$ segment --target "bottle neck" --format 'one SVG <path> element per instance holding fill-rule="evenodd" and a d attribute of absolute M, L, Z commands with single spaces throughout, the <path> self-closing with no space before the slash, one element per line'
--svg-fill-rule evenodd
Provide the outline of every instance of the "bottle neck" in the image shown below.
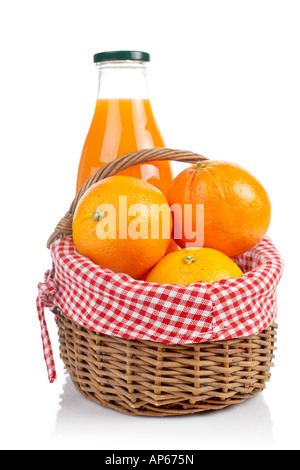
<path fill-rule="evenodd" d="M 98 99 L 149 99 L 147 85 L 147 63 L 134 61 L 110 61 L 96 64 L 98 69 L 99 82 L 98 87 Z"/>

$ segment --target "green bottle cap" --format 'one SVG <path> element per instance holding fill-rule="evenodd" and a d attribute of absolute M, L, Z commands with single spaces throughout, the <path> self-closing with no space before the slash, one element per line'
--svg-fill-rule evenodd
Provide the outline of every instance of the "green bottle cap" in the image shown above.
<path fill-rule="evenodd" d="M 101 52 L 94 55 L 94 63 L 97 63 L 107 61 L 131 60 L 136 61 L 149 62 L 150 60 L 150 54 L 146 52 L 140 51 L 124 50 L 126 51 L 120 50 L 122 51 L 111 51 Z"/>

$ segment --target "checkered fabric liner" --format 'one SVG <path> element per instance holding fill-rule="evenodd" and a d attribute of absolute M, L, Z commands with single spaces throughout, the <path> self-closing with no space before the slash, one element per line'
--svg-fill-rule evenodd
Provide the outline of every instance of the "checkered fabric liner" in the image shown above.
<path fill-rule="evenodd" d="M 166 344 L 182 344 L 224 340 L 257 334 L 271 324 L 277 317 L 276 289 L 282 274 L 283 264 L 281 257 L 268 236 L 252 250 L 234 259 L 245 274 L 239 278 L 223 280 L 209 284 L 201 282 L 184 287 L 172 285 L 160 285 L 134 280 L 126 274 L 117 274 L 96 265 L 91 261 L 77 252 L 72 239 L 63 237 L 51 244 L 51 254 L 54 267 L 46 273 L 44 282 L 38 285 L 37 311 L 40 323 L 44 355 L 50 382 L 54 382 L 56 375 L 52 350 L 44 312 L 45 306 L 52 310 L 57 306 L 73 320 L 84 327 L 99 333 L 133 340 L 149 340 Z"/>

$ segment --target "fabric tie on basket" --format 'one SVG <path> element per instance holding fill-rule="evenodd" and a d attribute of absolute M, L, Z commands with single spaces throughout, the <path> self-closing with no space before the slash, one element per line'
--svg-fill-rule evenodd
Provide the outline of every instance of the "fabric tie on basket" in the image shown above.
<path fill-rule="evenodd" d="M 52 243 L 51 250 L 53 269 L 45 274 L 45 282 L 39 284 L 39 292 L 37 300 L 37 309 L 40 322 L 44 354 L 50 382 L 53 382 L 56 376 L 52 350 L 44 314 L 44 307 L 52 309 L 59 308 L 74 321 L 86 328 L 99 333 L 134 340 L 149 340 L 166 344 L 182 344 L 224 340 L 257 334 L 273 323 L 277 315 L 276 289 L 282 274 L 283 262 L 280 255 L 268 236 L 252 250 L 234 259 L 245 274 L 239 278 L 224 280 L 209 284 L 200 282 L 186 287 L 154 284 L 134 280 L 125 274 L 117 274 L 96 265 L 90 260 L 78 253 L 71 238 L 61 238 Z"/>
<path fill-rule="evenodd" d="M 39 320 L 40 321 L 42 341 L 43 346 L 44 358 L 46 363 L 48 374 L 49 381 L 52 382 L 55 380 L 56 376 L 55 366 L 53 357 L 53 353 L 44 313 L 44 308 L 47 307 L 51 308 L 53 305 L 52 299 L 54 295 L 57 291 L 57 287 L 55 282 L 53 278 L 54 274 L 54 268 L 52 271 L 48 270 L 45 274 L 44 283 L 38 283 L 39 294 L 36 301 Z"/>

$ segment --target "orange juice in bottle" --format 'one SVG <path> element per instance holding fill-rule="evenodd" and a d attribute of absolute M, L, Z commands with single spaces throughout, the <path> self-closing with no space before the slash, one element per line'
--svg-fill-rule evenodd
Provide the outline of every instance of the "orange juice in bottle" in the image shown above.
<path fill-rule="evenodd" d="M 147 89 L 147 68 L 150 58 L 148 53 L 137 51 L 111 51 L 95 54 L 94 58 L 99 74 L 99 83 L 98 94 L 94 114 L 89 131 L 86 138 L 79 165 L 77 181 L 77 191 L 94 172 L 104 165 L 127 153 L 149 148 L 166 147 L 154 117 Z M 141 164 L 131 167 L 119 173 L 125 175 L 137 177 L 152 184 L 166 194 L 169 188 L 172 178 L 172 173 L 170 163 L 166 161 Z"/>

